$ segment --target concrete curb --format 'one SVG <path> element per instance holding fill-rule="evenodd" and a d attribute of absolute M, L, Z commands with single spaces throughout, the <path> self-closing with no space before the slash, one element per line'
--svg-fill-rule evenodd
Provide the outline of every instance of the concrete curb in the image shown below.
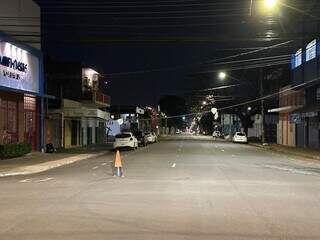
<path fill-rule="evenodd" d="M 93 154 L 81 154 L 57 160 L 42 163 L 28 166 L 20 167 L 18 167 L 14 169 L 4 173 L 0 173 L 0 177 L 17 176 L 22 175 L 26 175 L 44 172 L 45 171 L 63 166 L 72 164 L 73 163 L 91 158 L 98 157 L 106 154 L 109 151 L 104 151 L 99 153 Z"/>
<path fill-rule="evenodd" d="M 264 146 L 260 144 L 250 143 L 248 144 L 255 147 L 257 147 L 262 148 L 266 150 L 273 151 L 279 153 L 295 156 L 311 159 L 315 160 L 320 161 L 320 156 L 311 156 L 307 154 L 300 153 L 294 152 L 287 150 L 286 150 L 275 148 L 269 145 Z"/>

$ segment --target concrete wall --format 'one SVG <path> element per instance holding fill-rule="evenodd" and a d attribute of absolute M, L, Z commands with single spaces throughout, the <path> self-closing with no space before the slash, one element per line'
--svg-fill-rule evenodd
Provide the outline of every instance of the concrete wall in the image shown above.
<path fill-rule="evenodd" d="M 64 143 L 65 141 L 64 146 L 65 148 L 69 148 L 72 147 L 71 142 L 71 120 L 65 120 L 64 125 L 65 125 L 64 128 Z"/>
<path fill-rule="evenodd" d="M 0 31 L 4 32 L 16 39 L 27 44 L 32 46 L 38 49 L 41 49 L 40 37 L 41 33 L 40 18 L 40 8 L 34 1 L 30 0 L 0 0 Z M 18 36 L 19 34 L 31 35 L 33 36 Z M 35 41 L 38 43 L 30 43 Z"/>

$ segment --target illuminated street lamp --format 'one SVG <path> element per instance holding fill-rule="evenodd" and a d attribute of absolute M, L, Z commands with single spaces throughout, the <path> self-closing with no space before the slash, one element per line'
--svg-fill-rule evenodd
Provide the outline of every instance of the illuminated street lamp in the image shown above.
<path fill-rule="evenodd" d="M 218 76 L 220 80 L 225 80 L 227 76 L 228 75 L 224 72 L 219 72 Z"/>
<path fill-rule="evenodd" d="M 270 10 L 275 8 L 278 4 L 278 0 L 264 0 L 264 4 L 266 8 Z"/>
<path fill-rule="evenodd" d="M 207 103 L 208 102 L 204 101 L 203 100 L 202 105 L 206 105 Z"/>

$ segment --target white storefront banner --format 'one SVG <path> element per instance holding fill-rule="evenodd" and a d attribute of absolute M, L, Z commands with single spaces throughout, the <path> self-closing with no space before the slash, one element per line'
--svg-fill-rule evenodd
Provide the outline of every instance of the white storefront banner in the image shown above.
<path fill-rule="evenodd" d="M 39 93 L 39 59 L 35 56 L 24 50 L 19 48 L 11 43 L 6 42 L 2 42 L 0 38 L 0 86 L 2 86 L 18 90 L 21 90 L 34 93 Z"/>
<path fill-rule="evenodd" d="M 83 117 L 94 118 L 98 118 L 106 120 L 110 119 L 110 114 L 99 109 L 78 108 L 66 108 L 65 107 L 64 112 L 65 117 Z"/>

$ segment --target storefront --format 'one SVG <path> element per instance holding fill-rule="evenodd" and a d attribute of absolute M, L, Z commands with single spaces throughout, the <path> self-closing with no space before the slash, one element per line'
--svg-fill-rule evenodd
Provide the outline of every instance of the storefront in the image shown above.
<path fill-rule="evenodd" d="M 104 144 L 106 140 L 106 123 L 110 118 L 110 114 L 97 108 L 88 107 L 80 102 L 67 99 L 63 99 L 63 108 L 49 111 L 47 115 L 46 122 L 46 143 L 52 143 L 57 148 L 71 148 L 90 145 L 100 144 Z"/>
<path fill-rule="evenodd" d="M 40 150 L 43 146 L 43 103 L 41 96 L 43 96 L 42 55 L 40 51 L 29 46 L 15 43 L 13 39 L 0 33 L 0 144 L 24 142 L 29 142 L 32 146 L 33 150 Z"/>
<path fill-rule="evenodd" d="M 314 106 L 310 107 L 307 107 L 302 109 L 295 113 L 290 115 L 290 122 L 296 124 L 296 138 L 297 146 L 300 147 L 304 147 L 319 148 L 320 146 L 320 106 Z"/>

